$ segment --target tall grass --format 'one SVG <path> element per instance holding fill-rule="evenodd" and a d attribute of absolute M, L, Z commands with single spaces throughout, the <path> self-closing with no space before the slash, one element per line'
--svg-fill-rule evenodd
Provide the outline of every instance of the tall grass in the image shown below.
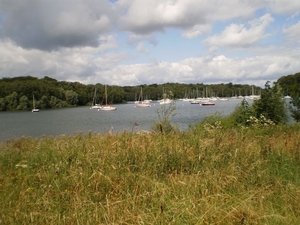
<path fill-rule="evenodd" d="M 300 125 L 251 128 L 226 128 L 219 123 L 208 125 L 203 123 L 185 132 L 178 132 L 170 134 L 138 134 L 127 132 L 110 135 L 90 133 L 84 135 L 80 133 L 74 136 L 45 137 L 38 139 L 24 137 L 19 139 L 4 141 L 0 145 L 0 224 L 290 224 L 300 224 Z"/>

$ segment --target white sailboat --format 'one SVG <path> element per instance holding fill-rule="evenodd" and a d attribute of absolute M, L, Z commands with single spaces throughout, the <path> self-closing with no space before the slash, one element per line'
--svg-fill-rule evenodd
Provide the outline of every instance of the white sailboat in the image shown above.
<path fill-rule="evenodd" d="M 161 105 L 170 104 L 172 103 L 172 100 L 168 98 L 167 99 L 167 94 L 165 92 L 163 87 L 163 100 L 162 98 L 159 102 Z"/>
<path fill-rule="evenodd" d="M 143 99 L 142 86 L 141 88 L 140 95 L 138 101 L 136 102 L 136 106 L 143 108 L 150 107 L 151 107 L 151 105 L 149 101 L 145 102 L 147 101 L 143 101 Z"/>
<path fill-rule="evenodd" d="M 39 112 L 39 109 L 35 108 L 35 99 L 33 94 L 33 107 L 32 112 Z"/>
<path fill-rule="evenodd" d="M 100 110 L 105 111 L 113 111 L 117 109 L 117 108 L 113 106 L 108 104 L 107 99 L 107 87 L 105 84 L 105 95 L 106 103 L 104 107 L 103 105 L 100 109 Z"/>
<path fill-rule="evenodd" d="M 101 107 L 101 105 L 96 103 L 97 101 L 97 96 L 96 87 L 95 90 L 92 104 L 91 109 L 100 109 Z"/>

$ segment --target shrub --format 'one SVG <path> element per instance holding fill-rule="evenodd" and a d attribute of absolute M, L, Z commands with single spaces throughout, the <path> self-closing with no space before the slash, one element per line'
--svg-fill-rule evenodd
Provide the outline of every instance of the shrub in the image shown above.
<path fill-rule="evenodd" d="M 176 108 L 174 103 L 172 103 L 168 105 L 164 105 L 159 109 L 157 111 L 158 117 L 158 121 L 155 121 L 151 128 L 154 132 L 165 134 L 173 133 L 175 132 L 179 132 L 179 130 L 178 126 L 177 126 L 170 121 L 170 117 L 174 116 L 177 114 L 175 112 Z"/>
<path fill-rule="evenodd" d="M 245 99 L 243 99 L 241 103 L 237 107 L 233 113 L 228 117 L 231 118 L 233 125 L 237 125 L 248 126 L 248 121 L 250 117 L 254 115 L 253 109 Z"/>
<path fill-rule="evenodd" d="M 250 126 L 260 127 L 261 126 L 274 126 L 275 124 L 272 120 L 268 119 L 263 115 L 261 114 L 259 118 L 258 118 L 251 116 L 250 117 L 247 121 L 247 124 Z"/>
<path fill-rule="evenodd" d="M 282 98 L 283 95 L 280 86 L 276 83 L 275 82 L 272 88 L 269 81 L 265 84 L 265 89 L 263 90 L 261 94 L 261 98 L 255 101 L 254 102 L 252 106 L 253 108 L 254 116 L 257 118 L 261 117 L 262 114 L 266 119 L 270 119 L 272 121 L 276 124 L 282 124 L 287 122 L 287 109 L 286 109 L 284 100 Z"/>
<path fill-rule="evenodd" d="M 244 98 L 241 103 L 230 116 L 227 117 L 227 121 L 230 121 L 232 126 L 238 126 L 236 125 L 247 126 L 256 126 L 260 125 L 267 126 L 265 125 L 283 124 L 287 122 L 287 109 L 284 101 L 282 98 L 282 93 L 280 88 L 278 84 L 274 83 L 273 87 L 270 86 L 269 82 L 267 82 L 263 91 L 261 95 L 260 99 L 254 101 L 251 106 Z"/>

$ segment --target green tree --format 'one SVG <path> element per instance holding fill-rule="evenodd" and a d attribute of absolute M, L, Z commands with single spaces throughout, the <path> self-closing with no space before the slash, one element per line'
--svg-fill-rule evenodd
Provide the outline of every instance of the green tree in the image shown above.
<path fill-rule="evenodd" d="M 39 108 L 48 108 L 49 106 L 49 100 L 47 96 L 43 95 L 40 101 L 39 102 Z"/>
<path fill-rule="evenodd" d="M 6 98 L 0 98 L 0 111 L 6 111 L 6 107 L 7 103 L 5 99 Z"/>
<path fill-rule="evenodd" d="M 67 101 L 62 101 L 61 99 L 54 97 L 56 96 L 51 96 L 49 103 L 50 103 L 51 108 L 61 108 L 66 107 L 69 105 L 65 102 Z"/>
<path fill-rule="evenodd" d="M 261 94 L 261 98 L 255 101 L 254 102 L 252 106 L 253 108 L 254 115 L 256 118 L 260 118 L 262 114 L 265 118 L 270 120 L 277 124 L 285 123 L 287 120 L 287 108 L 285 107 L 285 103 L 282 97 L 283 96 L 282 91 L 278 83 L 274 83 L 273 87 L 270 85 L 270 81 L 267 81 L 265 85 L 265 89 L 263 90 Z"/>
<path fill-rule="evenodd" d="M 247 102 L 244 98 L 240 104 L 230 116 L 233 120 L 234 125 L 238 125 L 239 124 L 245 126 L 249 126 L 248 121 L 251 116 L 253 116 L 253 109 L 248 102 Z"/>
<path fill-rule="evenodd" d="M 7 110 L 16 110 L 18 105 L 18 96 L 17 92 L 13 92 L 13 93 L 5 97 L 5 99 L 7 103 Z"/>
<path fill-rule="evenodd" d="M 70 90 L 66 90 L 65 93 L 65 97 L 67 104 L 72 105 L 76 105 L 78 101 L 78 94 L 74 91 Z"/>
<path fill-rule="evenodd" d="M 284 95 L 297 96 L 299 96 L 300 92 L 300 73 L 295 73 L 297 74 L 284 76 L 278 79 L 278 82 L 284 91 Z"/>
<path fill-rule="evenodd" d="M 30 106 L 29 101 L 29 99 L 24 95 L 20 98 L 19 103 L 19 104 L 17 108 L 19 110 L 28 110 Z"/>
<path fill-rule="evenodd" d="M 50 99 L 49 103 L 51 108 L 59 108 L 60 102 L 61 100 L 54 96 L 51 96 Z"/>

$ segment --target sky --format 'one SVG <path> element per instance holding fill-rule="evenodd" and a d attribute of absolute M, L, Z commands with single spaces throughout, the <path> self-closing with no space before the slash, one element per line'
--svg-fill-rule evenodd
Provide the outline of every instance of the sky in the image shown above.
<path fill-rule="evenodd" d="M 133 86 L 147 84 L 182 83 L 188 84 L 192 83 L 215 84 L 226 83 L 255 85 L 263 87 L 267 81 L 275 82 L 280 77 L 300 72 L 300 1 L 290 0 L 127 0 L 0 0 L 0 78 L 8 77 L 27 76 L 42 78 L 46 76 L 62 81 L 79 82 L 85 84 L 102 84 L 124 86 Z"/>

